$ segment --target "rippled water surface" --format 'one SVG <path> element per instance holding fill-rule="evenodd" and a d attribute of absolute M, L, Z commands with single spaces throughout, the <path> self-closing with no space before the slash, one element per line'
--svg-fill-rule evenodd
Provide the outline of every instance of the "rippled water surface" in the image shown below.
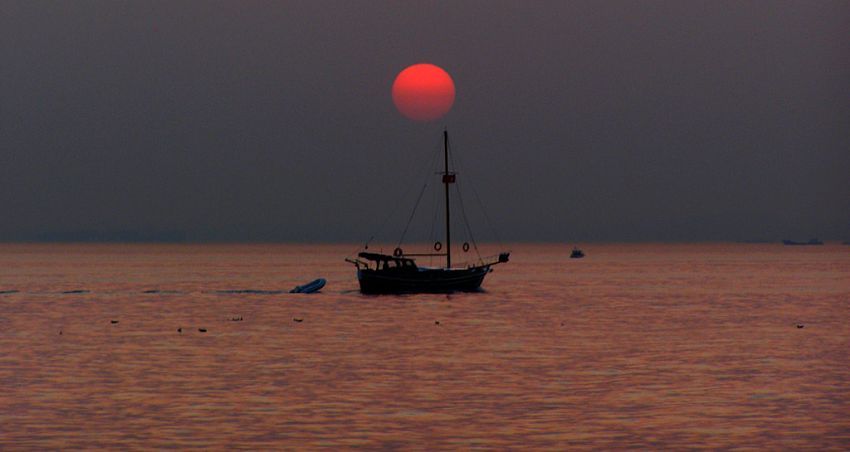
<path fill-rule="evenodd" d="M 511 263 L 496 267 L 484 282 L 486 293 L 371 297 L 358 294 L 353 267 L 342 261 L 353 246 L 231 245 L 0 245 L 0 449 L 111 448 L 393 448 L 680 448 L 688 446 L 829 449 L 850 449 L 850 246 L 784 247 L 780 245 L 611 245 L 586 245 L 586 259 L 568 259 L 569 248 L 561 245 L 514 245 Z M 319 277 L 329 279 L 322 294 L 290 295 L 288 289 Z"/>

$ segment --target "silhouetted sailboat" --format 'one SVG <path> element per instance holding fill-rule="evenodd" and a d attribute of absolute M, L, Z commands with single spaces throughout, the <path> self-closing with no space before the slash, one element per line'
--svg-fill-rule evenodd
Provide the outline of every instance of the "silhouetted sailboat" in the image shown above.
<path fill-rule="evenodd" d="M 456 182 L 456 173 L 449 171 L 449 157 L 448 134 L 445 130 L 443 134 L 444 154 L 444 170 L 441 175 L 445 191 L 445 252 L 439 252 L 444 248 L 439 241 L 434 244 L 435 253 L 407 254 L 398 246 L 391 255 L 363 251 L 358 253 L 358 259 L 345 259 L 357 267 L 357 275 L 361 292 L 369 294 L 404 293 L 444 293 L 461 291 L 465 292 L 479 290 L 484 279 L 493 265 L 509 262 L 509 252 L 504 252 L 489 258 L 481 258 L 477 261 L 464 267 L 452 267 L 450 208 L 450 185 Z M 424 256 L 445 256 L 446 263 L 445 267 L 421 267 L 416 264 L 415 259 Z M 463 243 L 464 252 L 469 250 L 469 243 Z"/>

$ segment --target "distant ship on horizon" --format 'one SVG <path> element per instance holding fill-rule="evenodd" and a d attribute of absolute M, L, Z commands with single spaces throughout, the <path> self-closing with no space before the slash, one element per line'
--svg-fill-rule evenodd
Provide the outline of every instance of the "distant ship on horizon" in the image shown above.
<path fill-rule="evenodd" d="M 785 245 L 823 245 L 824 243 L 818 239 L 817 238 L 813 238 L 806 242 L 800 242 L 789 240 L 784 240 L 781 242 Z"/>

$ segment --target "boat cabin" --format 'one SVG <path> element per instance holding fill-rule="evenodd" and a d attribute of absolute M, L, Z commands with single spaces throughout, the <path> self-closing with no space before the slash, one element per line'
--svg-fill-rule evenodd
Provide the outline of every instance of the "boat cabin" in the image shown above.
<path fill-rule="evenodd" d="M 404 257 L 399 257 L 377 253 L 361 252 L 357 256 L 368 261 L 374 262 L 374 268 L 371 268 L 368 262 L 364 262 L 359 260 L 357 262 L 362 265 L 364 269 L 368 269 L 388 271 L 395 270 L 414 271 L 418 268 L 413 259 Z"/>

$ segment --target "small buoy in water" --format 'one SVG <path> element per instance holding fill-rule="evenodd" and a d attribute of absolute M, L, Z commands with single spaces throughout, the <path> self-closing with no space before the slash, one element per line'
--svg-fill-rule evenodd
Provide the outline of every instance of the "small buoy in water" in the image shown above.
<path fill-rule="evenodd" d="M 111 324 L 116 324 L 120 322 L 117 320 L 111 320 L 111 322 L 110 320 Z"/>
<path fill-rule="evenodd" d="M 177 331 L 178 333 L 182 333 L 182 327 L 178 327 Z"/>
<path fill-rule="evenodd" d="M 304 321 L 303 320 L 302 318 L 293 318 L 293 321 L 296 322 L 300 323 Z"/>
<path fill-rule="evenodd" d="M 199 328 L 198 331 L 203 333 L 207 332 L 207 329 L 205 328 Z"/>
<path fill-rule="evenodd" d="M 795 326 L 799 329 L 805 328 L 804 327 L 804 325 L 802 324 L 798 324 Z"/>
<path fill-rule="evenodd" d="M 440 321 L 435 321 L 435 325 L 440 325 Z"/>

